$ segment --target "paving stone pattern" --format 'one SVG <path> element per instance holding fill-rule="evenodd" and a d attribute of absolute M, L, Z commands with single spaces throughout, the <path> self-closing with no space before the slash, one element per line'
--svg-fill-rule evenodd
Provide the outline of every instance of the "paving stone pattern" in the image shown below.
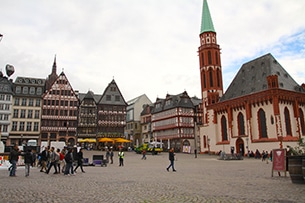
<path fill-rule="evenodd" d="M 155 156 L 147 155 L 147 160 L 141 160 L 141 155 L 131 152 L 125 152 L 125 163 L 124 167 L 119 167 L 117 153 L 115 151 L 114 164 L 110 164 L 106 167 L 92 166 L 88 166 L 84 168 L 87 173 L 81 173 L 79 168 L 78 173 L 74 176 L 64 176 L 61 174 L 53 174 L 54 170 L 53 167 L 48 175 L 38 171 L 41 169 L 35 168 L 31 168 L 30 177 L 24 177 L 24 166 L 19 166 L 17 172 L 17 177 L 9 177 L 7 169 L 0 169 L 0 184 L 1 188 L 0 199 L 0 203 L 30 203 L 34 202 L 49 203 L 76 203 L 78 202 L 87 203 L 103 202 L 152 203 L 158 202 L 163 203 L 172 203 L 187 202 L 191 203 L 208 202 L 216 203 L 221 202 L 236 202 L 240 203 L 244 202 L 249 203 L 253 202 L 288 203 L 296 202 L 301 203 L 305 202 L 305 185 L 292 184 L 288 172 L 286 177 L 283 176 L 279 177 L 276 173 L 271 177 L 271 165 L 256 159 L 248 159 L 232 161 L 217 160 L 217 156 L 199 155 L 195 160 L 194 155 L 178 153 L 176 156 L 175 167 L 178 172 L 167 172 L 166 168 L 169 164 L 167 152 Z M 105 154 L 105 152 L 97 151 L 84 151 L 84 157 L 88 157 L 90 163 L 93 155 Z"/>

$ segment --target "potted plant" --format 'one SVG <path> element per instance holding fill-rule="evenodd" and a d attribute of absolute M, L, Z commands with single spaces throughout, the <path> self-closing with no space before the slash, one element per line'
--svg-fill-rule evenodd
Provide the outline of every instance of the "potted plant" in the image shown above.
<path fill-rule="evenodd" d="M 288 165 L 288 170 L 293 184 L 294 183 L 301 184 L 305 184 L 305 143 L 303 142 L 303 138 L 300 138 L 296 147 L 287 146 L 289 150 L 287 153 Z"/>

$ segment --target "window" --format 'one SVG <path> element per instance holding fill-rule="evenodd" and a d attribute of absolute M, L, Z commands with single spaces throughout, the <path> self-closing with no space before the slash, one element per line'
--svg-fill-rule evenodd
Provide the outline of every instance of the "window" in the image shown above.
<path fill-rule="evenodd" d="M 4 100 L 5 99 L 5 95 L 4 94 L 0 94 L 0 100 Z"/>
<path fill-rule="evenodd" d="M 40 111 L 41 110 L 35 110 L 35 114 L 34 117 L 35 119 L 39 119 Z"/>
<path fill-rule="evenodd" d="M 303 109 L 299 109 L 300 120 L 301 128 L 301 132 L 303 136 L 305 133 L 305 127 L 304 114 L 302 110 Z"/>
<path fill-rule="evenodd" d="M 38 99 L 36 99 L 36 106 L 38 106 L 39 108 L 40 104 L 40 100 Z"/>
<path fill-rule="evenodd" d="M 36 94 L 39 95 L 43 94 L 42 93 L 42 89 L 43 88 L 39 87 L 38 86 Z"/>
<path fill-rule="evenodd" d="M 238 123 L 238 131 L 239 135 L 245 135 L 244 119 L 244 117 L 242 113 L 240 112 L 238 115 L 238 119 L 237 117 Z"/>
<path fill-rule="evenodd" d="M 20 119 L 21 118 L 25 118 L 26 110 L 25 109 L 21 109 Z"/>
<path fill-rule="evenodd" d="M 212 65 L 212 60 L 211 51 L 208 51 L 208 65 Z"/>
<path fill-rule="evenodd" d="M 28 110 L 28 114 L 27 118 L 32 118 L 33 116 L 33 110 Z"/>
<path fill-rule="evenodd" d="M 27 100 L 28 99 L 24 98 L 22 100 L 22 104 L 20 105 L 25 106 L 26 106 Z"/>
<path fill-rule="evenodd" d="M 3 120 L 7 120 L 5 121 L 9 120 L 9 115 L 8 114 L 4 114 L 3 119 Z"/>
<path fill-rule="evenodd" d="M 20 122 L 19 127 L 19 131 L 24 131 L 24 128 L 25 122 Z"/>
<path fill-rule="evenodd" d="M 211 67 L 209 70 L 210 87 L 213 87 L 213 71 Z"/>
<path fill-rule="evenodd" d="M 19 106 L 19 100 L 20 102 L 19 98 L 15 98 L 14 103 L 15 106 Z"/>
<path fill-rule="evenodd" d="M 17 123 L 18 122 L 14 121 L 12 123 L 12 131 L 17 131 Z"/>
<path fill-rule="evenodd" d="M 30 98 L 29 101 L 28 106 L 33 106 L 33 102 L 34 102 L 32 98 Z"/>
<path fill-rule="evenodd" d="M 26 132 L 27 131 L 31 131 L 32 129 L 32 123 L 31 122 L 27 122 Z"/>
<path fill-rule="evenodd" d="M 115 101 L 120 101 L 120 96 L 118 95 L 115 96 Z"/>
<path fill-rule="evenodd" d="M 14 109 L 13 116 L 13 118 L 18 118 L 19 110 L 18 109 Z"/>
<path fill-rule="evenodd" d="M 16 89 L 16 93 L 19 94 L 21 93 L 21 86 L 17 86 Z"/>
<path fill-rule="evenodd" d="M 258 114 L 258 120 L 259 136 L 261 138 L 268 138 L 267 131 L 266 118 L 265 113 L 263 109 L 259 109 Z"/>
<path fill-rule="evenodd" d="M 226 141 L 228 140 L 227 127 L 226 117 L 224 116 L 222 116 L 221 121 L 221 129 L 222 137 L 222 141 Z"/>
<path fill-rule="evenodd" d="M 34 87 L 30 87 L 30 95 L 34 95 L 35 93 L 35 88 Z"/>
<path fill-rule="evenodd" d="M 24 94 L 28 94 L 28 87 L 23 87 L 23 89 L 22 93 Z"/>
<path fill-rule="evenodd" d="M 291 125 L 290 115 L 289 111 L 287 107 L 285 107 L 284 112 L 285 123 L 286 131 L 286 135 L 288 136 L 292 136 Z"/>
<path fill-rule="evenodd" d="M 3 125 L 2 132 L 8 132 L 8 125 Z"/>
<path fill-rule="evenodd" d="M 33 131 L 36 131 L 36 133 L 39 129 L 39 122 L 34 122 L 34 127 Z"/>
<path fill-rule="evenodd" d="M 111 95 L 106 95 L 106 101 L 111 101 Z"/>

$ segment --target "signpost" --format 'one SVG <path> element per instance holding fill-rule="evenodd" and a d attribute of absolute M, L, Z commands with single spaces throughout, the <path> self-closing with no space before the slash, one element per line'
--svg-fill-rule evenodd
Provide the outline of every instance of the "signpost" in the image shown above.
<path fill-rule="evenodd" d="M 284 172 L 286 178 L 286 150 L 284 149 L 273 149 L 272 152 L 272 178 L 274 172 L 278 172 L 279 177 L 280 176 L 280 172 Z"/>

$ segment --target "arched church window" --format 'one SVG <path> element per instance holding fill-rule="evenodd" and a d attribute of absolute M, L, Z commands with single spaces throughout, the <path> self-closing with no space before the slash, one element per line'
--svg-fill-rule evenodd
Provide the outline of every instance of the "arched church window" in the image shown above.
<path fill-rule="evenodd" d="M 208 51 L 208 65 L 212 65 L 212 60 L 211 51 Z"/>
<path fill-rule="evenodd" d="M 202 66 L 204 66 L 204 53 L 201 54 Z"/>
<path fill-rule="evenodd" d="M 206 82 L 206 75 L 204 70 L 203 73 L 203 85 L 205 89 L 207 87 Z"/>
<path fill-rule="evenodd" d="M 291 125 L 290 115 L 289 111 L 287 107 L 285 107 L 284 112 L 285 123 L 286 131 L 286 136 L 292 136 Z"/>
<path fill-rule="evenodd" d="M 227 124 L 226 117 L 224 116 L 222 116 L 221 121 L 221 129 L 222 137 L 222 141 L 227 141 L 228 139 L 227 128 Z"/>
<path fill-rule="evenodd" d="M 305 135 L 305 127 L 304 114 L 301 108 L 299 108 L 300 121 L 301 127 L 301 131 L 302 135 Z"/>
<path fill-rule="evenodd" d="M 220 71 L 221 70 L 217 69 L 217 86 L 220 87 L 221 85 L 220 81 L 221 81 Z"/>
<path fill-rule="evenodd" d="M 261 138 L 268 138 L 267 129 L 266 121 L 266 117 L 265 113 L 263 109 L 259 109 L 258 114 L 258 120 L 259 136 Z"/>
<path fill-rule="evenodd" d="M 213 71 L 211 67 L 209 70 L 209 77 L 210 83 L 210 87 L 213 87 Z"/>
<path fill-rule="evenodd" d="M 238 119 L 237 117 L 238 123 L 238 131 L 239 135 L 245 135 L 244 119 L 244 117 L 242 113 L 240 112 L 238 115 Z"/>

